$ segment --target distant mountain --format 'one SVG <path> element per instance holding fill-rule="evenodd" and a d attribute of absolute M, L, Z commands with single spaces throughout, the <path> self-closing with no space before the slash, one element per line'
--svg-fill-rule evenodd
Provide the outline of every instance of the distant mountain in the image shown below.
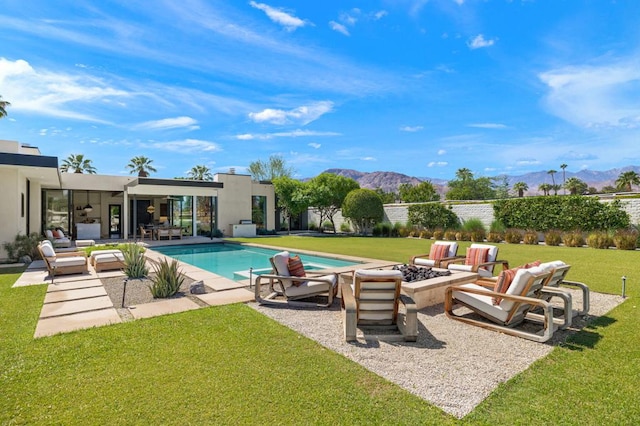
<path fill-rule="evenodd" d="M 330 173 L 351 178 L 357 181 L 362 188 L 376 189 L 381 188 L 386 192 L 397 192 L 399 186 L 404 183 L 415 185 L 423 181 L 430 181 L 441 195 L 447 191 L 447 180 L 435 179 L 424 177 L 413 177 L 400 173 L 387 171 L 367 172 L 362 172 L 350 169 L 342 169 L 334 168 L 326 170 L 322 173 Z M 604 171 L 583 170 L 578 172 L 565 172 L 565 179 L 576 177 L 586 182 L 589 187 L 594 187 L 599 190 L 605 186 L 615 186 L 615 182 L 622 173 L 628 171 L 634 171 L 640 175 L 640 166 L 628 166 L 621 168 L 617 168 Z M 540 171 L 521 175 L 512 176 L 506 175 L 510 186 L 518 182 L 525 182 L 529 188 L 527 195 L 539 195 L 538 186 L 544 183 L 552 183 L 551 175 L 546 171 Z M 554 176 L 555 183 L 562 185 L 564 180 L 561 168 Z"/>

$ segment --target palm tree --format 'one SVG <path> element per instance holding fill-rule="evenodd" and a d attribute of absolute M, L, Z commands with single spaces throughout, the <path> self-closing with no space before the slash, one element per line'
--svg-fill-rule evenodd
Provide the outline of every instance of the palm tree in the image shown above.
<path fill-rule="evenodd" d="M 203 165 L 195 165 L 188 173 L 189 179 L 196 180 L 210 181 L 213 180 L 213 177 L 210 170 L 207 166 Z"/>
<path fill-rule="evenodd" d="M 620 174 L 618 178 L 615 182 L 618 189 L 625 189 L 630 192 L 632 191 L 632 185 L 640 185 L 640 175 L 634 171 L 628 171 Z"/>
<path fill-rule="evenodd" d="M 528 190 L 529 189 L 528 185 L 524 182 L 518 182 L 513 185 L 513 190 L 518 192 L 518 197 L 522 197 L 524 196 L 524 192 Z"/>
<path fill-rule="evenodd" d="M 552 185 L 548 183 L 544 183 L 539 185 L 538 189 L 542 191 L 545 196 L 549 195 L 549 193 L 552 187 Z"/>
<path fill-rule="evenodd" d="M 2 100 L 2 96 L 0 94 L 0 118 L 7 116 L 7 114 L 6 107 L 11 105 L 11 103 L 7 101 Z"/>
<path fill-rule="evenodd" d="M 154 161 L 144 156 L 136 156 L 131 159 L 129 164 L 126 167 L 130 169 L 130 174 L 137 173 L 139 177 L 148 177 L 150 172 L 156 172 L 156 169 L 150 164 Z"/>
<path fill-rule="evenodd" d="M 557 194 L 557 190 L 555 186 L 556 185 L 555 182 L 554 176 L 557 171 L 552 169 L 547 172 L 547 173 L 551 175 L 552 182 L 552 186 L 551 189 L 554 189 L 555 193 L 556 196 Z"/>
<path fill-rule="evenodd" d="M 60 168 L 60 172 L 68 172 L 72 169 L 74 173 L 79 173 L 81 174 L 85 172 L 88 174 L 96 174 L 96 168 L 91 164 L 92 160 L 84 158 L 84 154 L 71 154 L 67 159 L 63 160 L 63 163 Z"/>
<path fill-rule="evenodd" d="M 473 174 L 471 170 L 467 168 L 461 168 L 457 170 L 456 174 L 456 178 L 464 182 L 466 182 L 472 179 L 473 179 Z"/>
<path fill-rule="evenodd" d="M 563 187 L 565 187 L 565 190 L 563 190 L 563 193 L 566 194 L 566 178 L 565 169 L 568 167 L 567 164 L 564 163 L 560 165 L 561 170 L 562 168 L 563 178 Z"/>
<path fill-rule="evenodd" d="M 580 179 L 576 177 L 570 177 L 565 183 L 564 187 L 569 190 L 571 195 L 581 194 L 587 191 L 588 186 L 585 182 Z"/>

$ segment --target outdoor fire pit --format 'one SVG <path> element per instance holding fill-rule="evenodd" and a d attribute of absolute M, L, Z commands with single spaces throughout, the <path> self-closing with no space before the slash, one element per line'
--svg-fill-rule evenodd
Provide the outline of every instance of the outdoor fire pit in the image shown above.
<path fill-rule="evenodd" d="M 416 281 L 421 281 L 433 278 L 447 276 L 451 276 L 451 271 L 447 270 L 440 270 L 438 271 L 434 270 L 430 267 L 420 267 L 413 265 L 409 265 L 405 264 L 400 266 L 395 265 L 392 269 L 401 271 L 403 277 L 403 281 L 408 283 Z"/>

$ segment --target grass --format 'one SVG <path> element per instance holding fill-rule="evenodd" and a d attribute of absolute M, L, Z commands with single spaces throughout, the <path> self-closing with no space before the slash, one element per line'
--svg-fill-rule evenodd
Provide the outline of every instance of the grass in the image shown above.
<path fill-rule="evenodd" d="M 518 376 L 504 384 L 463 420 L 458 420 L 343 357 L 240 304 L 205 309 L 53 336 L 36 340 L 32 337 L 45 292 L 45 285 L 11 289 L 21 270 L 0 268 L 0 424 L 301 424 L 518 424 L 536 420 L 564 424 L 640 424 L 640 389 L 635 382 L 640 372 L 640 337 L 636 302 L 639 294 L 637 264 L 639 252 L 500 244 L 500 257 L 509 259 L 513 266 L 535 259 L 548 260 L 561 259 L 572 264 L 571 279 L 587 282 L 594 291 L 620 293 L 622 274 L 628 275 L 628 300 Z M 260 243 L 295 249 L 306 249 L 404 262 L 415 253 L 429 253 L 429 241 L 406 239 L 280 237 L 259 239 Z"/>

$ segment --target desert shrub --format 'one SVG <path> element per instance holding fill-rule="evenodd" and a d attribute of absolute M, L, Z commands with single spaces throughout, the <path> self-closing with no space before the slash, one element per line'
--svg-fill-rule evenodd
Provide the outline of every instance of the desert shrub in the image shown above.
<path fill-rule="evenodd" d="M 411 232 L 413 232 L 411 229 L 406 226 L 402 225 L 398 230 L 398 236 L 402 238 L 404 238 L 408 237 Z"/>
<path fill-rule="evenodd" d="M 433 232 L 429 230 L 425 229 L 424 229 L 420 231 L 419 237 L 423 239 L 429 239 L 433 236 Z"/>
<path fill-rule="evenodd" d="M 154 298 L 167 298 L 176 294 L 180 288 L 184 281 L 184 276 L 178 268 L 179 263 L 176 259 L 172 259 L 170 262 L 165 258 L 153 264 L 154 273 L 149 279 L 153 282 L 148 286 Z"/>
<path fill-rule="evenodd" d="M 400 235 L 400 231 L 404 225 L 398 221 L 391 226 L 390 232 L 390 236 L 393 237 L 399 237 Z"/>
<path fill-rule="evenodd" d="M 585 240 L 581 231 L 570 231 L 572 232 L 567 232 L 563 234 L 562 239 L 565 246 L 570 247 L 581 247 L 585 244 Z"/>
<path fill-rule="evenodd" d="M 378 223 L 372 228 L 372 232 L 373 236 L 384 237 L 390 237 L 391 235 L 392 228 L 391 224 L 384 222 L 380 223 Z"/>
<path fill-rule="evenodd" d="M 562 235 L 560 231 L 556 230 L 548 230 L 544 235 L 545 240 L 545 244 L 549 246 L 559 246 L 562 241 Z"/>
<path fill-rule="evenodd" d="M 504 233 L 502 232 L 495 231 L 491 231 L 487 234 L 486 238 L 488 242 L 497 243 L 504 241 Z"/>
<path fill-rule="evenodd" d="M 613 238 L 613 242 L 618 249 L 623 250 L 635 250 L 638 245 L 638 232 L 634 230 L 629 229 L 627 230 L 620 230 L 616 232 Z"/>
<path fill-rule="evenodd" d="M 351 228 L 349 224 L 346 222 L 342 222 L 342 223 L 340 226 L 340 230 L 343 232 L 347 233 L 351 232 Z"/>
<path fill-rule="evenodd" d="M 469 241 L 471 238 L 470 233 L 466 231 L 457 231 L 455 234 L 455 240 L 458 241 Z"/>
<path fill-rule="evenodd" d="M 446 230 L 444 233 L 444 239 L 452 241 L 455 241 L 456 239 L 456 233 L 458 233 L 454 230 Z"/>
<path fill-rule="evenodd" d="M 330 220 L 329 222 L 328 220 L 322 223 L 322 227 L 324 231 L 333 231 L 333 225 Z"/>
<path fill-rule="evenodd" d="M 121 250 L 123 254 L 125 266 L 124 271 L 128 278 L 141 278 L 147 276 L 149 271 L 146 265 L 146 260 L 144 256 L 144 248 L 134 243 L 131 243 L 124 246 Z"/>
<path fill-rule="evenodd" d="M 457 229 L 460 223 L 459 219 L 457 216 L 451 209 L 440 203 L 429 203 L 425 204 L 415 204 L 409 205 L 407 210 L 408 214 L 408 219 L 411 224 L 431 229 L 439 228 L 448 229 Z"/>
<path fill-rule="evenodd" d="M 496 233 L 504 234 L 506 230 L 506 228 L 503 223 L 499 220 L 493 220 L 490 226 L 489 231 L 489 232 Z"/>
<path fill-rule="evenodd" d="M 437 230 L 433 231 L 433 238 L 436 240 L 442 240 L 444 237 L 444 230 L 440 229 L 435 229 Z"/>
<path fill-rule="evenodd" d="M 538 243 L 538 233 L 535 231 L 526 231 L 523 236 L 522 240 L 524 244 L 533 245 L 539 244 Z"/>
<path fill-rule="evenodd" d="M 308 225 L 308 229 L 314 231 L 318 229 L 318 227 L 315 222 L 310 222 Z"/>
<path fill-rule="evenodd" d="M 590 233 L 587 237 L 586 241 L 588 246 L 592 248 L 601 249 L 607 249 L 613 245 L 613 239 L 607 232 L 599 231 L 595 231 Z"/>
<path fill-rule="evenodd" d="M 7 253 L 8 260 L 18 260 L 24 256 L 28 256 L 33 260 L 40 257 L 37 248 L 38 244 L 42 239 L 38 233 L 32 233 L 28 235 L 17 234 L 13 242 L 4 242 L 3 247 Z"/>
<path fill-rule="evenodd" d="M 505 242 L 512 244 L 519 244 L 522 240 L 522 235 L 520 231 L 516 229 L 508 229 L 505 233 L 505 239 L 504 237 Z"/>

